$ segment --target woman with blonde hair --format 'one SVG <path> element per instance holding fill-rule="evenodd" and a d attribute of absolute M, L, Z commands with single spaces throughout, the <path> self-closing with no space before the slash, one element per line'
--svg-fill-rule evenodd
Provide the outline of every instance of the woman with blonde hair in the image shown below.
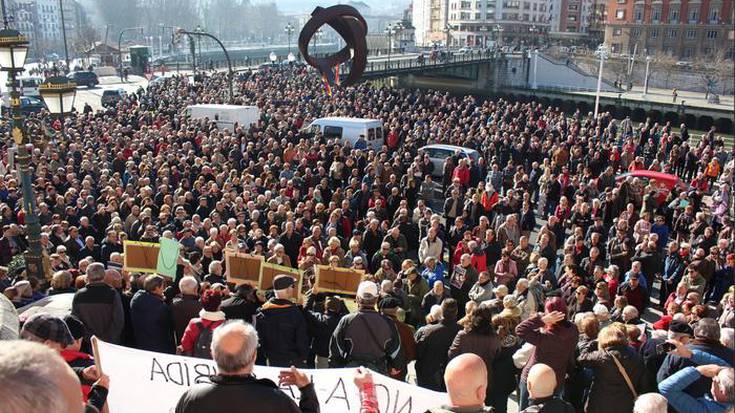
<path fill-rule="evenodd" d="M 590 341 L 588 345 L 581 349 L 577 360 L 581 366 L 592 369 L 593 375 L 589 396 L 585 409 L 585 413 L 616 413 L 633 411 L 634 402 L 638 395 L 654 390 L 651 385 L 643 361 L 636 351 L 628 346 L 628 336 L 624 325 L 614 324 L 602 329 L 597 336 L 597 348 L 593 345 L 594 341 Z"/>

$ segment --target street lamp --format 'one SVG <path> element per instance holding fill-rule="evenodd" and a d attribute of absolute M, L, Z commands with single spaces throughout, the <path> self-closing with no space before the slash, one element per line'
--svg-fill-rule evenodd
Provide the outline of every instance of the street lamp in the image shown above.
<path fill-rule="evenodd" d="M 487 38 L 486 34 L 488 31 L 488 27 L 486 26 L 481 26 L 479 29 L 480 33 L 481 31 L 482 41 L 482 48 L 485 49 L 487 48 Z"/>
<path fill-rule="evenodd" d="M 492 30 L 495 35 L 495 40 L 499 46 L 501 42 L 502 44 L 502 33 L 505 29 L 499 24 L 498 24 L 492 28 Z"/>
<path fill-rule="evenodd" d="M 130 31 L 139 31 L 142 35 L 144 28 L 142 27 L 131 27 L 129 28 L 123 28 L 120 32 L 118 40 L 119 67 L 119 72 L 121 83 L 124 79 L 123 69 L 122 48 L 122 39 L 125 32 Z"/>
<path fill-rule="evenodd" d="M 202 65 L 202 58 L 201 41 L 201 37 L 197 35 L 198 51 L 199 49 L 198 56 L 198 60 L 200 65 Z M 203 33 L 204 29 L 199 25 L 197 25 L 194 31 L 194 32 L 199 33 Z"/>
<path fill-rule="evenodd" d="M 385 28 L 385 32 L 388 38 L 388 57 L 387 62 L 388 66 L 390 66 L 390 62 L 392 47 L 392 40 L 394 35 L 396 34 L 397 30 L 392 24 L 387 24 L 389 25 Z"/>
<path fill-rule="evenodd" d="M 63 39 L 64 44 L 65 58 L 65 62 L 67 67 L 67 71 L 71 70 L 69 57 L 67 40 L 65 20 L 64 9 L 63 10 L 62 0 L 59 0 L 59 5 L 61 22 Z"/>
<path fill-rule="evenodd" d="M 77 85 L 65 77 L 59 76 L 47 79 L 44 83 L 39 86 L 39 92 L 50 113 L 58 115 L 61 122 L 62 137 L 64 134 L 64 113 L 71 111 L 74 103 Z"/>
<path fill-rule="evenodd" d="M 647 96 L 648 89 L 649 73 L 650 63 L 652 59 L 651 56 L 646 56 L 646 65 L 644 83 L 644 89 L 643 93 L 641 97 L 646 100 Z"/>
<path fill-rule="evenodd" d="M 449 51 L 451 40 L 450 36 L 453 29 L 451 25 L 447 24 L 443 29 L 442 31 L 445 35 L 446 48 L 448 52 Z"/>
<path fill-rule="evenodd" d="M 608 49 L 607 45 L 603 43 L 597 49 L 595 53 L 600 59 L 597 87 L 596 92 L 594 114 L 594 118 L 597 119 L 599 108 L 600 94 L 601 90 L 604 60 L 608 58 Z"/>
<path fill-rule="evenodd" d="M 538 29 L 534 23 L 530 28 L 529 26 L 529 31 L 531 39 L 531 43 L 534 44 L 536 44 L 536 38 L 534 35 L 538 30 Z"/>
<path fill-rule="evenodd" d="M 295 27 L 290 23 L 289 23 L 285 26 L 284 30 L 286 33 L 288 37 L 288 51 L 290 54 L 291 50 L 291 42 L 292 36 L 295 31 Z"/>
<path fill-rule="evenodd" d="M 40 239 L 41 229 L 36 205 L 35 192 L 33 188 L 29 148 L 30 140 L 26 138 L 24 120 L 20 111 L 21 95 L 17 79 L 18 75 L 23 71 L 29 43 L 26 37 L 16 30 L 6 28 L 0 31 L 0 70 L 8 72 L 8 85 L 10 89 L 10 102 L 12 122 L 11 135 L 18 149 L 16 160 L 21 183 L 23 200 L 22 207 L 25 213 L 26 233 L 28 244 L 28 248 L 25 253 L 26 273 L 29 278 L 45 279 L 41 244 Z"/>

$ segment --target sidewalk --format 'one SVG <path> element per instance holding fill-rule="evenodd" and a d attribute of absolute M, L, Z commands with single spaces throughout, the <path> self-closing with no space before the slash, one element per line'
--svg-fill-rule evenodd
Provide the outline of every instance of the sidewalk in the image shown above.
<path fill-rule="evenodd" d="M 716 104 L 708 103 L 704 93 L 688 91 L 677 91 L 678 96 L 675 103 L 673 100 L 672 90 L 650 88 L 647 95 L 643 98 L 643 87 L 636 86 L 629 92 L 620 93 L 616 92 L 601 92 L 600 96 L 616 98 L 619 94 L 622 99 L 638 101 L 648 101 L 658 103 L 675 104 L 680 105 L 683 101 L 686 107 L 695 107 L 709 109 L 713 109 L 727 110 L 735 113 L 735 97 L 731 95 L 719 95 L 720 103 Z M 594 91 L 575 92 L 575 93 L 587 95 L 595 95 Z"/>

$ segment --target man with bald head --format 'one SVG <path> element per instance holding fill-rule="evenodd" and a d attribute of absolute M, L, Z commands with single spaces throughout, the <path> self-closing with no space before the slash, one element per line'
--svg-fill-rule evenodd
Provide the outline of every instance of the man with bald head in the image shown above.
<path fill-rule="evenodd" d="M 432 413 L 474 413 L 493 412 L 492 408 L 484 405 L 488 385 L 487 378 L 487 368 L 482 358 L 472 353 L 467 353 L 456 357 L 448 363 L 444 376 L 448 397 L 448 404 L 439 408 L 428 410 Z"/>
<path fill-rule="evenodd" d="M 554 395 L 554 391 L 556 387 L 556 375 L 553 369 L 545 364 L 540 363 L 534 365 L 529 371 L 527 381 L 527 386 L 530 402 L 530 406 L 520 413 L 573 413 L 576 411 L 571 404 Z"/>
<path fill-rule="evenodd" d="M 269 379 L 258 379 L 252 374 L 257 356 L 258 334 L 253 326 L 240 320 L 231 320 L 214 329 L 211 345 L 212 358 L 216 362 L 218 373 L 210 378 L 211 383 L 202 383 L 192 387 L 181 396 L 175 409 L 175 413 L 218 412 L 231 411 L 234 406 L 239 406 L 243 409 L 254 412 L 319 413 L 319 404 L 314 387 L 308 376 L 293 367 L 280 372 L 278 385 Z M 300 390 L 299 406 L 288 395 L 278 388 L 292 385 Z"/>

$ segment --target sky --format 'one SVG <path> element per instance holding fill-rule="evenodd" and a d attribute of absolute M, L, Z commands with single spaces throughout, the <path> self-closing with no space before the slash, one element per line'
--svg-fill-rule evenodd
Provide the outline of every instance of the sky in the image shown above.
<path fill-rule="evenodd" d="M 309 13 L 314 7 L 319 6 L 325 7 L 337 4 L 343 4 L 349 2 L 336 0 L 329 1 L 319 0 L 253 0 L 254 3 L 261 2 L 267 2 L 274 1 L 281 11 L 285 13 Z M 409 5 L 410 0 L 361 0 L 370 6 L 374 13 L 386 14 L 399 12 Z"/>

